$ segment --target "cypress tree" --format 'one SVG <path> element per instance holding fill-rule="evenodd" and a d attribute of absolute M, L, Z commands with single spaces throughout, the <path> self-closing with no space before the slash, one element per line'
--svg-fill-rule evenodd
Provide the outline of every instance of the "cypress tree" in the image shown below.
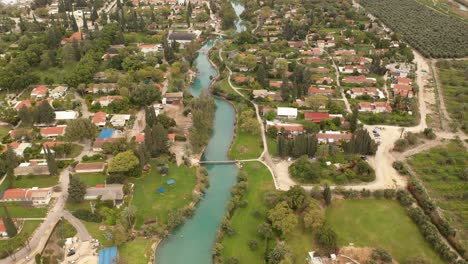
<path fill-rule="evenodd" d="M 284 75 L 282 79 L 282 84 L 280 88 L 281 96 L 283 100 L 284 101 L 289 102 L 290 100 L 290 91 L 289 82 L 288 80 Z"/>
<path fill-rule="evenodd" d="M 74 32 L 78 32 L 79 30 L 76 20 L 74 16 L 75 15 L 71 15 L 70 19 L 71 21 L 72 28 Z"/>
<path fill-rule="evenodd" d="M 58 167 L 55 158 L 54 154 L 53 154 L 48 146 L 43 148 L 46 160 L 50 175 L 53 176 L 57 175 L 58 173 Z"/>
<path fill-rule="evenodd" d="M 83 25 L 83 29 L 86 33 L 88 31 L 88 27 L 86 17 L 86 16 L 83 12 L 83 21 L 82 19 Z"/>
<path fill-rule="evenodd" d="M 267 88 L 268 84 L 266 71 L 263 63 L 258 66 L 256 75 L 258 83 L 261 85 L 263 86 L 261 87 Z"/>
<path fill-rule="evenodd" d="M 2 218 L 4 224 L 6 228 L 6 231 L 10 239 L 11 238 L 17 235 L 17 231 L 16 227 L 12 219 L 6 206 L 3 206 L 5 214 L 5 217 Z"/>
<path fill-rule="evenodd" d="M 328 207 L 331 203 L 332 199 L 332 193 L 330 188 L 329 185 L 325 185 L 323 193 L 323 197 L 326 204 Z"/>

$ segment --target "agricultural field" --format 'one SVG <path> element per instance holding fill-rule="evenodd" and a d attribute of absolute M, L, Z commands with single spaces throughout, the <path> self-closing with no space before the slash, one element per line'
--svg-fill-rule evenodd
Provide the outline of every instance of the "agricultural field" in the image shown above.
<path fill-rule="evenodd" d="M 404 40 L 420 52 L 426 57 L 441 58 L 463 57 L 468 55 L 468 38 L 467 23 L 459 19 L 444 14 L 429 8 L 425 5 L 420 3 L 415 0 L 361 0 L 359 1 L 366 10 L 380 19 L 386 25 L 396 32 L 402 35 Z"/>
<path fill-rule="evenodd" d="M 399 263 L 405 263 L 405 260 L 411 257 L 419 256 L 427 259 L 431 259 L 433 264 L 444 263 L 433 250 L 430 245 L 423 237 L 415 223 L 411 220 L 402 206 L 395 201 L 383 200 L 336 200 L 326 212 L 326 221 L 333 229 L 337 233 L 339 246 L 346 246 L 352 243 L 356 246 L 382 248 L 389 252 Z"/>
<path fill-rule="evenodd" d="M 451 118 L 459 124 L 461 129 L 466 133 L 468 133 L 468 111 L 467 107 L 468 97 L 468 61 L 463 60 L 461 61 L 439 61 L 437 64 L 438 75 L 442 86 L 440 90 L 442 91 L 445 104 Z"/>
<path fill-rule="evenodd" d="M 465 8 L 468 8 L 468 3 L 464 0 L 416 0 L 419 2 L 431 8 L 435 9 L 448 15 L 458 17 L 458 18 L 468 20 L 468 10 L 465 10 Z"/>
<path fill-rule="evenodd" d="M 443 211 L 448 221 L 457 229 L 461 239 L 466 247 L 468 244 L 468 204 L 465 199 L 468 193 L 468 183 L 466 180 L 466 169 L 468 166 L 468 152 L 461 142 L 452 141 L 445 146 L 433 148 L 425 152 L 417 154 L 411 157 L 408 162 L 417 175 L 422 181 L 428 191 L 429 195 Z"/>

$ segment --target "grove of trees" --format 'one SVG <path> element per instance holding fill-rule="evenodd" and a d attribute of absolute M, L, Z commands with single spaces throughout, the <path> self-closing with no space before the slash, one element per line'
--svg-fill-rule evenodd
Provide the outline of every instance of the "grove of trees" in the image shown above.
<path fill-rule="evenodd" d="M 468 31 L 466 22 L 454 18 L 433 10 L 415 0 L 361 0 L 360 3 L 365 7 L 367 11 L 381 19 L 383 23 L 402 35 L 404 40 L 420 52 L 426 57 L 442 58 L 463 57 L 468 56 Z"/>

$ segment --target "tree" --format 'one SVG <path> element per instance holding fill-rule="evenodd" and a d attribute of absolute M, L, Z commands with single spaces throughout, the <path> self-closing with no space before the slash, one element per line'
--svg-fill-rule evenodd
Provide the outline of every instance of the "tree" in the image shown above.
<path fill-rule="evenodd" d="M 308 204 L 310 205 L 307 207 L 303 216 L 304 227 L 310 229 L 316 229 L 323 225 L 325 218 L 324 212 L 316 202 L 315 201 Z"/>
<path fill-rule="evenodd" d="M 53 109 L 50 104 L 46 101 L 42 101 L 37 108 L 37 117 L 36 122 L 42 124 L 48 124 L 52 123 L 55 119 L 55 113 Z"/>
<path fill-rule="evenodd" d="M 32 124 L 34 121 L 34 117 L 31 111 L 28 107 L 24 106 L 20 108 L 18 112 L 18 116 L 22 123 L 27 126 Z"/>
<path fill-rule="evenodd" d="M 145 131 L 145 144 L 152 157 L 157 157 L 163 154 L 168 152 L 168 146 L 167 131 L 166 131 L 161 123 L 157 123 L 151 127 L 146 126 Z"/>
<path fill-rule="evenodd" d="M 257 69 L 256 75 L 257 81 L 263 88 L 267 88 L 268 87 L 268 83 L 266 70 L 263 64 L 260 64 Z"/>
<path fill-rule="evenodd" d="M 54 154 L 53 154 L 48 146 L 43 148 L 45 157 L 47 162 L 48 169 L 51 176 L 54 176 L 58 174 L 58 166 L 56 162 Z"/>
<path fill-rule="evenodd" d="M 352 108 L 352 113 L 349 121 L 350 123 L 350 131 L 354 133 L 357 128 L 358 124 L 358 109 L 356 106 Z"/>
<path fill-rule="evenodd" d="M 79 119 L 71 120 L 68 124 L 66 131 L 65 136 L 68 140 L 72 141 L 76 141 L 86 139 L 93 139 L 95 136 L 97 132 L 97 128 L 91 121 L 91 120 L 83 118 L 77 118 Z"/>
<path fill-rule="evenodd" d="M 83 26 L 83 30 L 84 32 L 88 32 L 88 27 L 85 13 L 83 13 L 83 20 L 82 18 Z"/>
<path fill-rule="evenodd" d="M 271 225 L 268 223 L 264 222 L 260 224 L 259 224 L 257 228 L 257 231 L 259 235 L 266 239 L 268 239 L 272 237 L 273 235 L 273 231 Z"/>
<path fill-rule="evenodd" d="M 292 187 L 286 192 L 287 201 L 290 208 L 297 211 L 298 210 L 302 210 L 308 205 L 310 201 L 309 196 L 303 188 L 299 185 L 296 185 Z"/>
<path fill-rule="evenodd" d="M 4 224 L 9 238 L 13 238 L 17 234 L 17 230 L 15 225 L 12 219 L 6 206 L 3 206 L 5 214 L 5 215 L 2 219 Z"/>
<path fill-rule="evenodd" d="M 329 227 L 324 225 L 316 232 L 316 236 L 315 237 L 318 244 L 323 247 L 327 249 L 335 249 L 337 246 L 337 236 L 335 232 Z"/>
<path fill-rule="evenodd" d="M 108 168 L 108 172 L 111 173 L 121 173 L 134 176 L 137 176 L 139 172 L 139 167 L 140 163 L 138 157 L 133 153 L 134 152 L 129 150 L 129 151 L 122 152 L 118 154 L 113 158 L 110 160 Z"/>
<path fill-rule="evenodd" d="M 279 264 L 283 259 L 288 258 L 291 254 L 290 250 L 286 246 L 285 244 L 281 242 L 277 242 L 277 243 L 274 249 L 270 251 L 270 252 L 268 255 L 268 264 Z"/>
<path fill-rule="evenodd" d="M 71 15 L 70 21 L 71 19 L 72 28 L 74 32 L 78 32 L 79 30 L 76 20 L 74 16 L 75 15 Z"/>
<path fill-rule="evenodd" d="M 162 124 L 165 129 L 170 129 L 168 128 L 175 127 L 176 125 L 176 123 L 174 119 L 170 117 L 169 117 L 164 113 L 159 115 L 155 118 L 155 122 L 153 123 L 149 123 L 152 125 L 156 123 L 158 123 Z"/>
<path fill-rule="evenodd" d="M 121 217 L 121 221 L 122 225 L 127 229 L 125 230 L 130 230 L 133 226 L 136 220 L 136 212 L 137 210 L 135 206 L 129 205 L 131 206 L 126 207 L 122 210 Z"/>
<path fill-rule="evenodd" d="M 154 101 L 159 100 L 161 99 L 161 95 L 158 89 L 156 89 L 150 85 L 140 85 L 135 91 L 130 94 L 130 102 L 140 107 L 151 105 Z"/>
<path fill-rule="evenodd" d="M 77 176 L 73 176 L 69 175 L 70 178 L 68 190 L 68 202 L 73 203 L 79 203 L 83 201 L 84 200 L 84 196 L 86 193 L 86 184 L 81 181 Z"/>
<path fill-rule="evenodd" d="M 272 223 L 273 227 L 281 231 L 284 236 L 289 233 L 298 225 L 298 220 L 292 209 L 288 206 L 287 202 L 280 202 L 272 209 L 268 213 L 268 217 Z"/>
<path fill-rule="evenodd" d="M 323 197 L 326 204 L 328 207 L 331 203 L 332 199 L 332 193 L 329 185 L 325 185 L 323 193 Z"/>
<path fill-rule="evenodd" d="M 344 144 L 344 148 L 347 153 L 350 153 L 366 155 L 374 155 L 377 150 L 377 145 L 373 139 L 370 136 L 367 130 L 361 129 L 359 129 L 354 132 L 352 137 L 350 141 Z"/>

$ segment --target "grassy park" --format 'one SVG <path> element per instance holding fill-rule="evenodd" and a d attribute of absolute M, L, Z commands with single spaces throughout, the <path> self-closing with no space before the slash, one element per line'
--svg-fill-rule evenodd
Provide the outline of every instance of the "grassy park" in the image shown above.
<path fill-rule="evenodd" d="M 264 216 L 268 210 L 263 204 L 263 196 L 266 191 L 274 190 L 274 187 L 271 175 L 269 171 L 264 165 L 259 162 L 248 162 L 243 164 L 243 170 L 245 170 L 248 176 L 248 188 L 244 198 L 248 203 L 248 207 L 236 209 L 231 221 L 234 229 L 239 231 L 235 236 L 225 236 L 222 242 L 224 248 L 223 255 L 226 259 L 232 256 L 236 256 L 240 261 L 240 263 L 262 263 L 265 251 L 265 247 L 259 242 L 259 248 L 255 251 L 250 250 L 247 241 L 258 238 L 257 227 L 263 220 L 252 215 L 253 212 L 258 211 Z"/>
<path fill-rule="evenodd" d="M 145 264 L 149 262 L 150 256 L 154 253 L 151 249 L 151 245 L 153 241 L 140 237 L 139 237 L 119 247 L 119 255 L 122 259 L 128 263 Z"/>
<path fill-rule="evenodd" d="M 409 158 L 408 162 L 417 175 L 422 181 L 429 193 L 430 197 L 434 199 L 438 206 L 440 206 L 446 217 L 454 226 L 457 229 L 462 241 L 468 241 L 468 205 L 463 197 L 465 196 L 468 189 L 468 183 L 466 180 L 466 169 L 468 165 L 468 153 L 461 142 L 451 141 L 447 145 L 439 147 L 433 148 L 425 152 L 419 153 Z"/>
<path fill-rule="evenodd" d="M 346 246 L 352 243 L 356 246 L 369 247 L 380 247 L 388 251 L 399 263 L 403 263 L 408 257 L 421 256 L 427 259 L 431 259 L 434 264 L 443 262 L 433 250 L 430 245 L 424 238 L 415 224 L 406 213 L 405 209 L 395 201 L 383 200 L 338 200 L 326 211 L 326 221 L 334 230 L 338 236 L 338 242 L 339 246 Z"/>
<path fill-rule="evenodd" d="M 254 135 L 240 131 L 240 129 L 238 129 L 233 143 L 229 152 L 229 157 L 232 159 L 254 159 L 259 157 L 263 150 L 262 144 L 262 140 L 260 135 Z"/>
<path fill-rule="evenodd" d="M 132 202 L 137 208 L 137 219 L 136 226 L 139 227 L 147 220 L 154 220 L 155 218 L 160 222 L 167 223 L 168 213 L 184 207 L 192 201 L 192 192 L 196 184 L 196 168 L 189 168 L 183 165 L 179 167 L 173 163 L 169 163 L 169 172 L 167 176 L 161 176 L 158 170 L 156 161 L 152 161 L 150 172 L 137 179 L 134 180 L 134 193 Z M 176 183 L 170 186 L 166 183 L 170 179 L 174 179 Z M 158 193 L 157 190 L 162 187 L 166 189 L 164 193 Z"/>

